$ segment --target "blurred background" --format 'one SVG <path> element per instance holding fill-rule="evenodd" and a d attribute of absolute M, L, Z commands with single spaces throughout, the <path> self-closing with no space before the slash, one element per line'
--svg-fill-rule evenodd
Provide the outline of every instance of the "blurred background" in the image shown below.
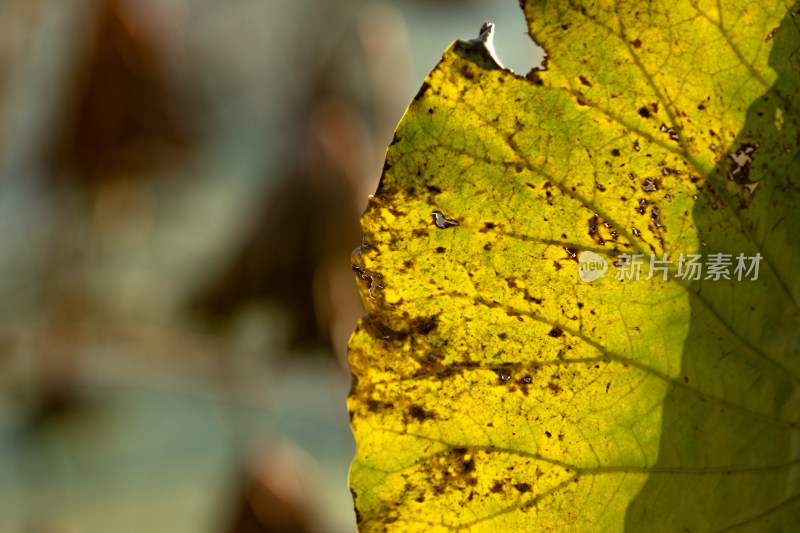
<path fill-rule="evenodd" d="M 356 527 L 346 475 L 355 450 L 345 404 L 350 377 L 344 348 L 363 309 L 348 256 L 360 242 L 358 218 L 377 182 L 394 127 L 426 75 L 453 39 L 475 37 L 484 19 L 497 23 L 496 48 L 501 61 L 523 75 L 542 59 L 530 40 L 516 0 L 451 1 L 267 0 L 0 0 L 0 533 L 162 533 L 354 532 Z"/>

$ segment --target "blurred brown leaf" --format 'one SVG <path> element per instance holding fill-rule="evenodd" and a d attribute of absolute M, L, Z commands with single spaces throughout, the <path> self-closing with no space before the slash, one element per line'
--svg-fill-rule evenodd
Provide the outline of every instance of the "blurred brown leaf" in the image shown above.
<path fill-rule="evenodd" d="M 193 110 L 186 95 L 181 92 L 169 76 L 165 59 L 176 36 L 169 32 L 155 30 L 169 26 L 158 20 L 169 14 L 155 9 L 152 2 L 136 3 L 129 0 L 104 0 L 99 2 L 94 13 L 93 33 L 88 37 L 66 88 L 69 103 L 63 126 L 55 135 L 51 161 L 56 176 L 64 176 L 63 170 L 70 170 L 73 178 L 93 183 L 118 175 L 143 175 L 179 158 L 192 148 L 199 137 L 199 130 L 193 119 Z"/>

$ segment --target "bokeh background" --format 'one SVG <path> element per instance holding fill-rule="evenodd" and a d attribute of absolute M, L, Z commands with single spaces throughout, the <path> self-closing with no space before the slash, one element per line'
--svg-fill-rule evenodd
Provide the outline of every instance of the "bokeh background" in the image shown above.
<path fill-rule="evenodd" d="M 348 256 L 360 242 L 358 218 L 377 182 L 394 127 L 426 75 L 453 39 L 475 37 L 484 19 L 497 23 L 496 48 L 501 61 L 523 75 L 542 59 L 530 40 L 517 1 L 201 0 L 0 0 L 0 533 L 174 533 L 353 532 L 356 526 L 346 475 L 355 450 L 345 404 L 350 377 L 344 348 L 362 308 Z"/>

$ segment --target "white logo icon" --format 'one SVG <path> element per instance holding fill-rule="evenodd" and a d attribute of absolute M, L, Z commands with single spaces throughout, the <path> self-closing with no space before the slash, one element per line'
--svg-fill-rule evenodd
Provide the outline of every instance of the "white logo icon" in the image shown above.
<path fill-rule="evenodd" d="M 585 282 L 591 282 L 603 277 L 608 269 L 608 264 L 604 258 L 594 252 L 588 251 L 582 251 L 578 258 L 580 279 Z"/>

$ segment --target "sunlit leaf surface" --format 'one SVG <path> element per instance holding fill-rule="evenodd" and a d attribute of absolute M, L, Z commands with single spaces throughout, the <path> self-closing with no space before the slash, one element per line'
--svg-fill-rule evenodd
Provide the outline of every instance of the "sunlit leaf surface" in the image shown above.
<path fill-rule="evenodd" d="M 522 77 L 500 67 L 491 55 L 491 26 L 475 40 L 454 42 L 427 79 L 396 130 L 379 187 L 361 220 L 365 239 L 352 260 L 369 314 L 361 321 L 348 347 L 354 378 L 349 405 L 358 451 L 350 473 L 360 531 L 795 531 L 800 523 L 800 254 L 795 238 L 800 228 L 800 20 L 784 2 L 674 2 L 529 2 L 523 6 L 532 37 L 548 52 L 547 68 Z M 679 256 L 720 254 L 731 254 L 730 279 L 686 276 Z M 578 257 L 589 250 L 607 262 L 608 272 L 592 282 L 580 281 Z M 736 277 L 737 255 L 760 257 L 758 273 Z M 643 254 L 640 279 L 615 279 L 616 273 L 636 263 L 623 255 Z M 650 255 L 664 259 L 674 261 L 648 279 Z"/>

